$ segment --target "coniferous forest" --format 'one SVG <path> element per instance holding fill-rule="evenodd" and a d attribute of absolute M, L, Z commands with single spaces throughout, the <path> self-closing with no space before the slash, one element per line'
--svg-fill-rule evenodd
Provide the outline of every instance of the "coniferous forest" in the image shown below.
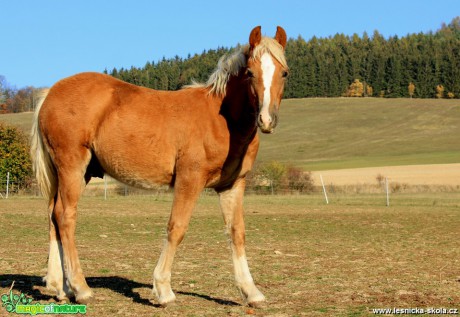
<path fill-rule="evenodd" d="M 376 31 L 371 35 L 365 33 L 361 36 L 355 34 L 351 36 L 340 34 L 325 38 L 314 37 L 307 41 L 300 36 L 294 39 L 289 39 L 286 49 L 286 54 L 290 70 L 288 82 L 285 91 L 285 98 L 355 96 L 436 98 L 460 98 L 460 17 L 458 17 L 435 32 L 412 34 L 402 37 L 394 36 L 386 38 Z M 169 90 L 176 90 L 193 81 L 205 81 L 216 66 L 219 58 L 225 54 L 231 53 L 235 48 L 225 48 L 221 47 L 183 58 L 177 56 L 169 59 L 164 58 L 157 62 L 147 62 L 144 67 L 138 68 L 105 70 L 111 75 L 131 83 L 156 89 Z M 356 94 L 357 83 L 359 88 Z"/>

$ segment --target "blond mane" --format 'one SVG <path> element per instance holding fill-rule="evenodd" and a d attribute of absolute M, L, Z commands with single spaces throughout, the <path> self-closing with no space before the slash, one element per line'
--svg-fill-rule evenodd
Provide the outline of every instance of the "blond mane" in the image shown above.
<path fill-rule="evenodd" d="M 209 88 L 209 94 L 220 96 L 226 96 L 226 88 L 229 78 L 233 75 L 237 75 L 240 70 L 244 67 L 246 67 L 246 57 L 249 53 L 250 48 L 249 45 L 245 45 L 236 52 L 228 56 L 224 55 L 219 61 L 217 67 L 205 83 L 198 83 L 194 82 L 190 85 L 185 86 L 184 88 Z M 259 59 L 265 53 L 271 54 L 284 68 L 288 68 L 284 53 L 283 47 L 274 39 L 267 37 L 262 37 L 261 41 L 251 53 L 250 59 Z"/>

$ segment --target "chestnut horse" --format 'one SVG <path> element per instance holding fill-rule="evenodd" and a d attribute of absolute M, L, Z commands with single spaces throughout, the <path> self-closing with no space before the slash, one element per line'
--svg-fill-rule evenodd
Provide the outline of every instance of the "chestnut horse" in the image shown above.
<path fill-rule="evenodd" d="M 177 91 L 158 91 L 125 83 L 110 76 L 96 73 L 81 73 L 59 81 L 43 95 L 42 102 L 35 113 L 32 135 L 32 154 L 36 178 L 43 194 L 49 200 L 49 234 L 50 242 L 47 274 L 45 279 L 47 287 L 56 291 L 58 300 L 68 300 L 71 295 L 80 303 L 86 302 L 94 295 L 86 282 L 79 260 L 75 239 L 77 203 L 85 184 L 93 177 L 103 177 L 104 173 L 124 183 L 143 188 L 150 188 L 158 184 L 167 184 L 174 187 L 174 199 L 167 229 L 167 238 L 153 275 L 153 288 L 160 304 L 164 306 L 174 301 L 175 296 L 171 288 L 171 269 L 175 253 L 186 232 L 196 200 L 205 187 L 214 188 L 219 195 L 220 206 L 231 240 L 232 257 L 236 283 L 247 305 L 256 305 L 266 299 L 255 285 L 249 270 L 245 252 L 245 231 L 242 202 L 245 186 L 245 176 L 252 168 L 259 146 L 257 127 L 264 133 L 272 133 L 276 125 L 288 69 L 284 53 L 287 33 L 278 26 L 275 38 L 262 37 L 260 25 L 250 32 L 249 44 L 227 57 L 222 57 L 216 69 L 205 84 L 193 84 Z"/>

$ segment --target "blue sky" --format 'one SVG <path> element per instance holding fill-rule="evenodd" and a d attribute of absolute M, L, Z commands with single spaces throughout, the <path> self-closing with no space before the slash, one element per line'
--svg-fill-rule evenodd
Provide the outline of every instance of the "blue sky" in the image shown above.
<path fill-rule="evenodd" d="M 79 0 L 75 1 L 55 0 L 0 0 L 0 72 L 10 84 L 19 88 L 29 85 L 37 87 L 50 86 L 60 79 L 82 71 L 96 71 L 101 72 L 105 69 L 139 67 L 144 66 L 147 61 L 157 61 L 164 57 L 168 58 L 177 55 L 182 57 L 220 46 L 230 47 L 240 43 L 246 43 L 250 32 L 254 26 L 261 25 L 264 34 L 273 36 L 277 25 L 283 26 L 289 37 L 296 38 L 300 35 L 307 40 L 313 36 L 326 37 L 338 33 L 362 35 L 365 30 L 370 36 L 375 29 L 386 37 L 393 35 L 403 36 L 409 33 L 436 31 L 443 22 L 448 23 L 460 13 L 460 0 L 449 0 L 427 1 L 423 0 L 347 1 L 307 1 L 235 0 L 227 2 L 217 1 L 157 1 Z"/>

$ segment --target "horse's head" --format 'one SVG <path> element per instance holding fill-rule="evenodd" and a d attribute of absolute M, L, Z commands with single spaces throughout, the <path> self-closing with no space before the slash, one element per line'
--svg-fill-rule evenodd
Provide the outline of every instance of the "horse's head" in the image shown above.
<path fill-rule="evenodd" d="M 284 90 L 285 81 L 288 74 L 288 68 L 284 54 L 287 38 L 284 29 L 278 26 L 276 34 L 274 39 L 262 37 L 261 32 L 261 27 L 259 26 L 253 29 L 250 35 L 249 42 L 249 50 L 245 75 L 249 83 L 249 94 L 254 107 L 258 108 L 257 120 L 257 124 L 263 133 L 272 133 L 277 124 L 278 116 L 278 112 L 283 94 Z"/>

